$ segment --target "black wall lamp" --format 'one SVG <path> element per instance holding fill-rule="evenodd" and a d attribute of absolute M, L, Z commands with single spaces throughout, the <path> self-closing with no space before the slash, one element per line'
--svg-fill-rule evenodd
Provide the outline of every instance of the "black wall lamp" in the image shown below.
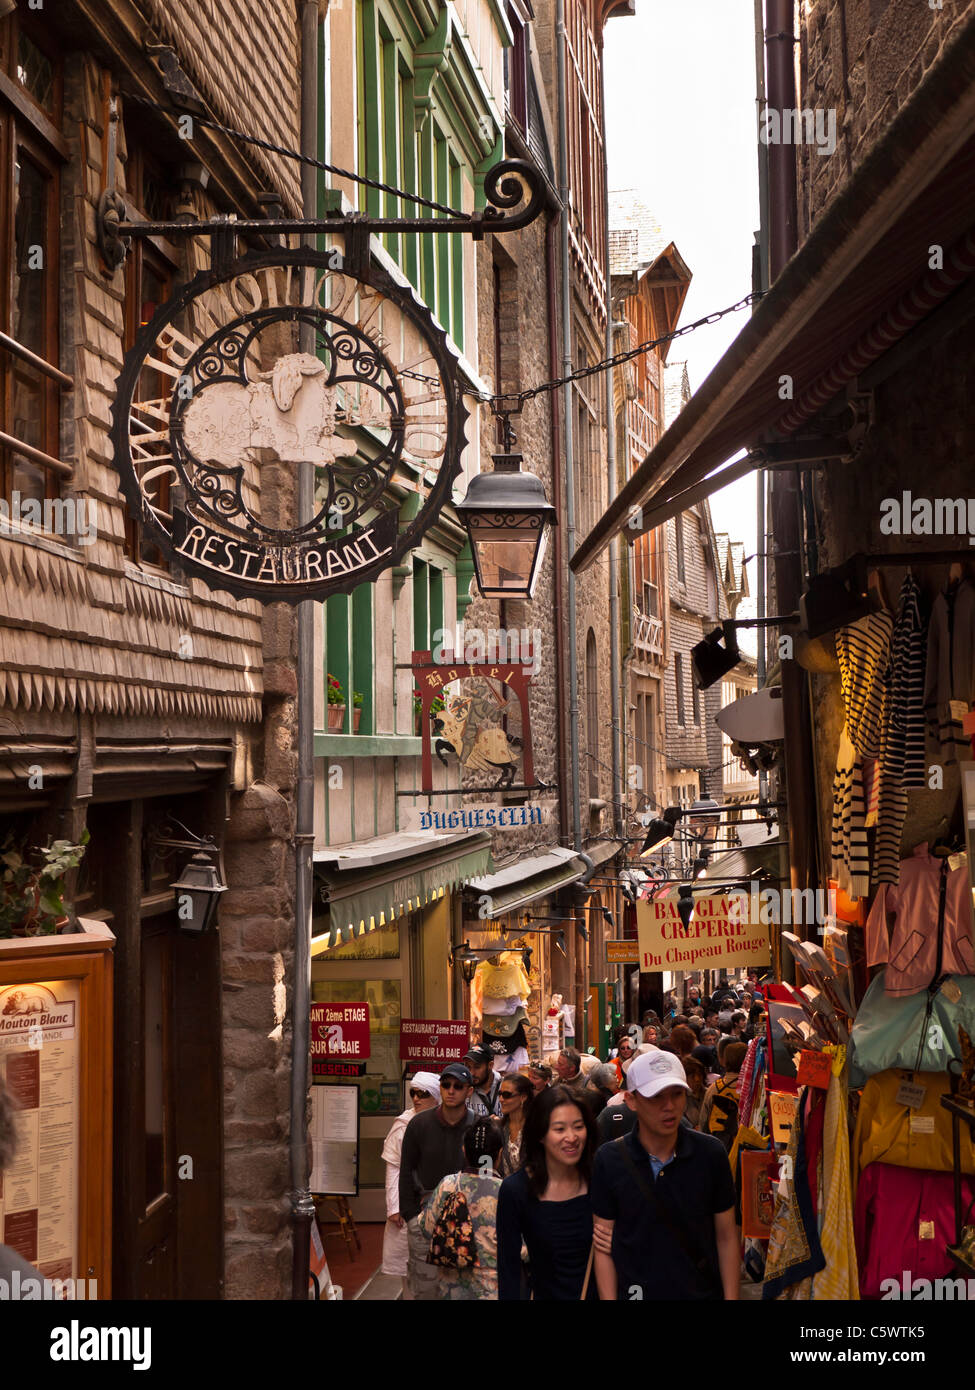
<path fill-rule="evenodd" d="M 220 896 L 227 888 L 220 860 L 220 853 L 212 837 L 197 837 L 175 818 L 170 818 L 161 831 L 149 833 L 149 851 L 161 859 L 173 858 L 179 851 L 190 851 L 191 856 L 184 866 L 179 878 L 170 885 L 175 892 L 177 921 L 180 931 L 198 936 L 206 932 L 214 924 Z M 180 828 L 187 838 L 183 839 L 165 833 L 172 825 Z"/>
<path fill-rule="evenodd" d="M 737 638 L 737 629 L 744 627 L 777 627 L 798 622 L 799 614 L 791 614 L 757 618 L 724 620 L 719 628 L 715 628 L 690 650 L 698 688 L 702 690 L 710 687 L 736 666 L 741 659 Z"/>

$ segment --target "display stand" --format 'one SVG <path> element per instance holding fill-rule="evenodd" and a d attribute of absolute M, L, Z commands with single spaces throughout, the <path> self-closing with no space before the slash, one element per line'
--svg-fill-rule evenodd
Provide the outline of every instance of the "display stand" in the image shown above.
<path fill-rule="evenodd" d="M 955 1245 L 946 1247 L 948 1254 L 960 1272 L 969 1277 L 975 1276 L 975 1263 L 965 1257 L 961 1252 L 962 1234 L 965 1217 L 962 1205 L 961 1124 L 966 1123 L 975 1137 L 975 1108 L 962 1102 L 950 1095 L 941 1096 L 941 1104 L 952 1116 L 952 1138 L 955 1216 Z"/>

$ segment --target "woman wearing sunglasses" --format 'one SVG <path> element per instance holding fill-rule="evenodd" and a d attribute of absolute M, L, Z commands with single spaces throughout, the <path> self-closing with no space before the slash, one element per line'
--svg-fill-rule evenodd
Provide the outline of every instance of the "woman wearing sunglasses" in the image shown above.
<path fill-rule="evenodd" d="M 524 1126 L 534 1093 L 534 1089 L 528 1077 L 517 1072 L 503 1076 L 499 1092 L 499 1102 L 501 1110 L 500 1128 L 502 1133 L 503 1143 L 497 1169 L 503 1178 L 521 1169 L 523 1160 L 523 1148 Z"/>
<path fill-rule="evenodd" d="M 419 1072 L 410 1081 L 408 1086 L 410 1105 L 394 1120 L 381 1151 L 386 1164 L 386 1179 L 385 1183 L 387 1218 L 384 1231 L 382 1273 L 405 1279 L 407 1274 L 408 1244 L 406 1224 L 399 1212 L 399 1177 L 402 1142 L 406 1127 L 416 1114 L 435 1108 L 440 1101 L 440 1078 L 433 1073 Z"/>
<path fill-rule="evenodd" d="M 521 1253 L 523 1242 L 528 1252 L 530 1297 L 542 1301 L 572 1301 L 597 1298 L 596 1281 L 592 1276 L 592 1213 L 589 1191 L 595 1145 L 595 1126 L 588 1106 L 575 1092 L 558 1084 L 534 1099 L 525 1124 L 523 1139 L 524 1167 L 504 1180 L 499 1193 L 497 1218 L 499 1301 L 522 1301 L 529 1296 L 523 1286 Z"/>

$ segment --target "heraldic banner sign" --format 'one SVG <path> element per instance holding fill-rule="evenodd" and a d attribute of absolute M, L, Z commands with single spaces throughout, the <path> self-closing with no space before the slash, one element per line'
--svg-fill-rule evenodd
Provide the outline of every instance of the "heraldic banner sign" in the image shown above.
<path fill-rule="evenodd" d="M 230 269 L 202 271 L 149 319 L 126 357 L 118 384 L 112 433 L 116 465 L 130 510 L 175 566 L 216 588 L 264 602 L 322 598 L 374 580 L 414 548 L 451 497 L 451 485 L 459 470 L 466 418 L 453 354 L 426 306 L 376 264 L 350 275 L 337 251 L 278 250 L 236 261 Z M 302 525 L 296 522 L 297 469 L 315 467 L 315 515 Z"/>

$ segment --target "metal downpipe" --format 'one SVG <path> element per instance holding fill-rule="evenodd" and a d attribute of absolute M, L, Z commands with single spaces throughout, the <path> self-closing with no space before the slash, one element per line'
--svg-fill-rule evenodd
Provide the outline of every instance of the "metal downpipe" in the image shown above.
<path fill-rule="evenodd" d="M 295 823 L 295 920 L 292 1007 L 292 1048 L 290 1169 L 293 1233 L 292 1299 L 308 1299 L 311 1225 L 315 1215 L 309 1184 L 307 1108 L 308 1101 L 311 983 L 311 939 L 314 809 L 314 641 L 315 601 L 307 600 L 299 605 L 297 616 L 297 724 L 298 754 Z M 319 0 L 304 0 L 301 11 L 301 150 L 317 158 Z M 307 467 L 298 470 L 297 507 L 299 524 L 314 516 L 315 469 Z M 312 166 L 302 165 L 302 214 L 309 219 L 317 214 L 318 172 Z M 314 351 L 314 332 L 306 325 L 300 332 L 300 345 L 303 351 Z M 314 236 L 305 240 L 314 247 Z"/>

